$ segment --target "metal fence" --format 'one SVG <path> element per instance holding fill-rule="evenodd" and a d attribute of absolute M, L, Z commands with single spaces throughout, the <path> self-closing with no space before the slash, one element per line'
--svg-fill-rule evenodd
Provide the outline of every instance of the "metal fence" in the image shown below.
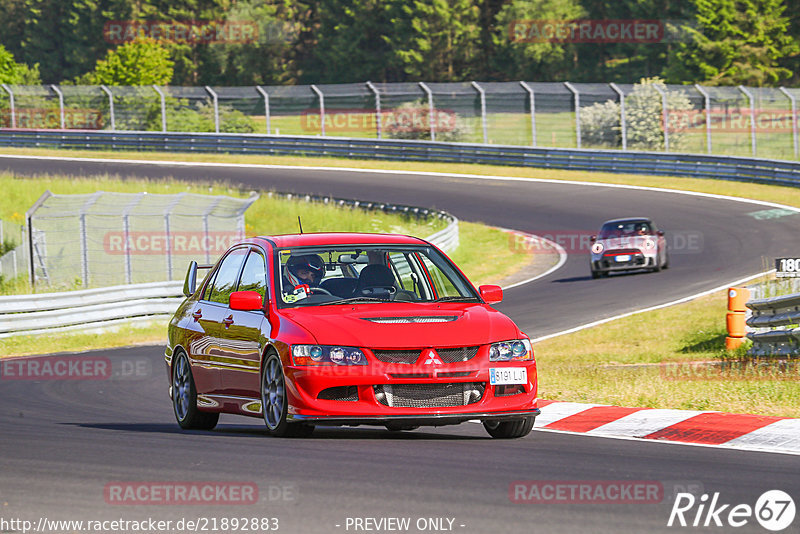
<path fill-rule="evenodd" d="M 181 87 L 34 86 L 0 85 L 0 128 L 29 129 L 233 133 L 256 133 L 380 139 L 410 139 L 541 147 L 584 148 L 686 152 L 788 159 L 799 158 L 797 99 L 800 95 L 799 88 L 706 87 L 695 85 L 518 82 L 406 83 L 365 83 L 295 86 Z"/>
<path fill-rule="evenodd" d="M 25 242 L 25 227 L 16 223 L 7 221 L 0 220 L 0 242 L 4 245 L 16 245 L 13 249 L 7 250 L 0 258 L 0 276 L 6 279 L 15 279 L 20 275 L 25 273 L 29 264 L 27 252 L 28 248 L 21 245 Z"/>
<path fill-rule="evenodd" d="M 27 244 L 32 260 L 29 266 L 32 284 L 56 285 L 103 286 L 181 279 L 184 274 L 184 265 L 191 259 L 204 258 L 207 264 L 245 235 L 244 212 L 259 197 L 256 193 L 246 199 L 185 193 L 171 195 L 140 193 L 114 193 L 102 192 L 74 195 L 54 195 L 48 191 L 27 212 L 27 235 L 34 235 Z"/>

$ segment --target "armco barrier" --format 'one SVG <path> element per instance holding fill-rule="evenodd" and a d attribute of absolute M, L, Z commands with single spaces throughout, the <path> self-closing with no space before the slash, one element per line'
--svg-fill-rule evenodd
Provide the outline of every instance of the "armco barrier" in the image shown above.
<path fill-rule="evenodd" d="M 183 300 L 183 281 L 162 282 L 117 286 L 67 292 L 8 296 L 0 297 L 0 338 L 22 335 L 32 335 L 77 330 L 101 329 L 122 324 L 168 318 Z M 446 252 L 457 248 L 459 241 L 458 219 L 445 212 L 439 212 L 439 216 L 449 221 L 447 227 L 429 236 L 427 240 Z M 364 207 L 404 212 L 416 210 L 429 211 L 407 206 L 390 206 L 383 204 L 368 204 Z M 339 199 L 341 203 L 347 202 L 358 203 Z"/>
<path fill-rule="evenodd" d="M 491 164 L 587 171 L 697 177 L 800 186 L 800 162 L 753 158 L 716 156 L 696 154 L 649 152 L 629 152 L 610 150 L 542 148 L 502 145 L 473 144 L 418 141 L 366 139 L 308 136 L 283 136 L 248 134 L 178 133 L 27 130 L 4 130 L 0 131 L 0 146 L 72 149 L 89 149 L 287 155 L 321 156 L 388 160 Z"/>
<path fill-rule="evenodd" d="M 800 324 L 800 293 L 782 296 L 748 301 L 746 305 L 752 312 L 752 316 L 746 321 L 749 327 L 761 330 L 748 333 L 747 337 L 754 342 L 749 354 L 756 356 L 787 356 L 800 354 L 800 328 L 781 328 L 787 326 Z"/>

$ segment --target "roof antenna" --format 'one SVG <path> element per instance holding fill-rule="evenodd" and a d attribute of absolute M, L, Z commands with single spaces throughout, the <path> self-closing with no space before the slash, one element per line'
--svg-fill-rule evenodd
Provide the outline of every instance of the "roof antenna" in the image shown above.
<path fill-rule="evenodd" d="M 300 233 L 301 234 L 303 234 L 303 231 L 301 219 L 299 215 L 298 216 L 298 222 Z"/>

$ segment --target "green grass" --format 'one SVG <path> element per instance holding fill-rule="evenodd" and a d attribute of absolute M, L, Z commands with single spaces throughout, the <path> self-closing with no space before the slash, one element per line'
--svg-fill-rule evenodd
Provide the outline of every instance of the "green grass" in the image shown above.
<path fill-rule="evenodd" d="M 771 364 L 760 374 L 718 368 L 721 361 L 743 355 L 725 352 L 725 336 L 726 292 L 722 291 L 685 304 L 616 320 L 601 326 L 536 343 L 535 351 L 540 377 L 540 398 L 641 407 L 698 410 L 714 410 L 791 417 L 800 417 L 800 382 L 797 367 L 790 367 L 789 372 L 781 372 L 777 365 Z M 704 364 L 690 367 L 689 362 L 714 362 L 711 366 Z"/>

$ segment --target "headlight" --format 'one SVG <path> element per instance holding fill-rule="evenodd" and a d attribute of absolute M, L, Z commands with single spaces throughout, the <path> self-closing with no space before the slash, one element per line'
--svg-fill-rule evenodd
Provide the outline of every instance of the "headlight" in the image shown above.
<path fill-rule="evenodd" d="M 645 248 L 649 250 L 655 248 L 655 243 L 653 240 L 649 239 L 647 239 L 644 244 Z"/>
<path fill-rule="evenodd" d="M 309 345 L 292 345 L 292 356 L 295 365 L 311 366 L 330 365 L 367 365 L 367 359 L 363 352 L 359 349 L 354 347 Z"/>
<path fill-rule="evenodd" d="M 533 353 L 530 341 L 529 339 L 521 339 L 495 343 L 490 346 L 489 351 L 489 358 L 491 362 L 508 361 L 524 361 L 533 359 Z"/>
<path fill-rule="evenodd" d="M 591 249 L 593 253 L 598 254 L 602 253 L 604 249 L 603 243 L 597 242 L 592 245 Z"/>

